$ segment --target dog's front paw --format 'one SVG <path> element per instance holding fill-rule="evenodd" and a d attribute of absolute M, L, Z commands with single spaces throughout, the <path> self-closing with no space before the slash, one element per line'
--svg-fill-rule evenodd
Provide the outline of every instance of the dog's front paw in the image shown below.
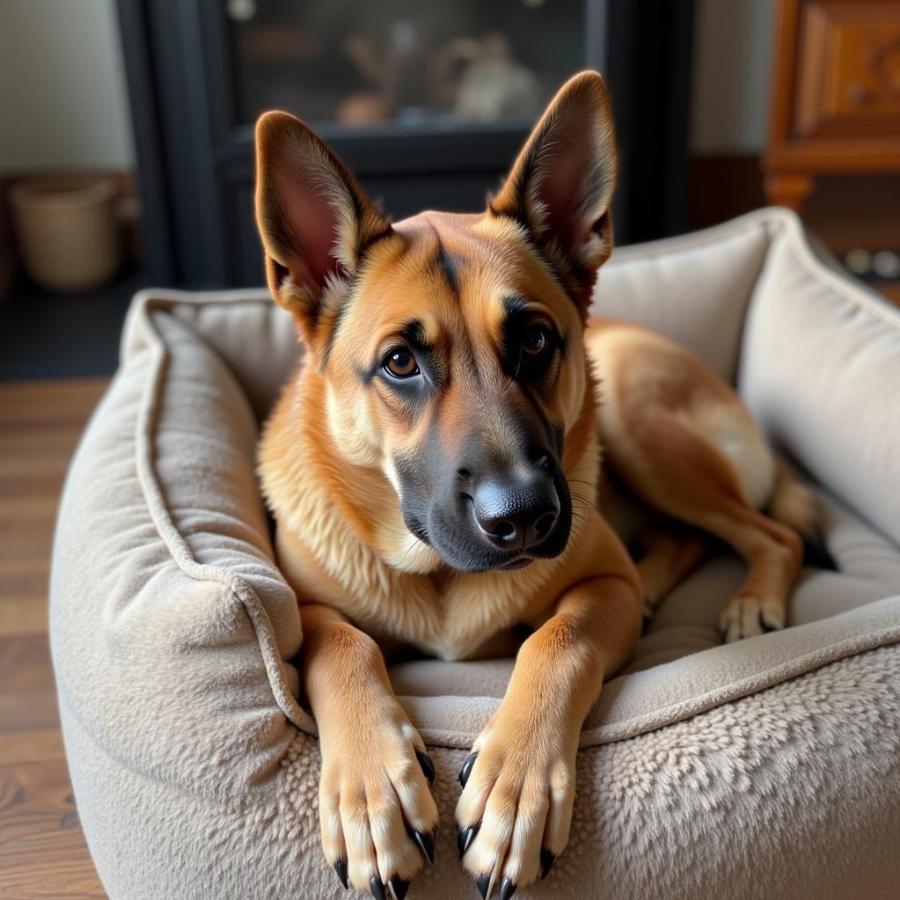
<path fill-rule="evenodd" d="M 482 897 L 488 897 L 497 884 L 501 900 L 509 900 L 518 888 L 546 875 L 568 841 L 574 795 L 577 734 L 565 735 L 564 730 L 517 723 L 513 717 L 505 717 L 501 707 L 474 745 L 459 774 L 463 789 L 456 811 L 459 852 L 465 867 L 473 876 Z"/>
<path fill-rule="evenodd" d="M 723 608 L 720 617 L 719 627 L 724 642 L 729 643 L 785 628 L 786 611 L 783 601 L 762 598 L 751 593 L 742 591 L 730 598 Z"/>
<path fill-rule="evenodd" d="M 319 801 L 323 853 L 346 889 L 348 883 L 380 900 L 387 897 L 388 885 L 396 900 L 404 899 L 411 879 L 426 861 L 432 863 L 438 812 L 429 787 L 434 778 L 434 767 L 424 744 L 399 705 L 393 702 L 387 711 L 371 710 L 363 717 L 322 738 L 322 770 Z"/>

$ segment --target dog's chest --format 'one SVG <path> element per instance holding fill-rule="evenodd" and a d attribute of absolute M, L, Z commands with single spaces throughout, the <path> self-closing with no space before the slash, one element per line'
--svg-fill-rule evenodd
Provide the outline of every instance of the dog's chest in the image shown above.
<path fill-rule="evenodd" d="M 498 640 L 505 645 L 509 641 L 505 638 L 512 626 L 534 618 L 536 595 L 533 579 L 507 574 L 487 573 L 476 575 L 463 575 L 442 571 L 429 577 L 426 591 L 421 579 L 396 579 L 394 588 L 401 588 L 386 599 L 379 613 L 379 621 L 370 624 L 381 634 L 418 647 L 446 660 L 457 660 L 483 654 L 485 645 L 491 645 Z"/>

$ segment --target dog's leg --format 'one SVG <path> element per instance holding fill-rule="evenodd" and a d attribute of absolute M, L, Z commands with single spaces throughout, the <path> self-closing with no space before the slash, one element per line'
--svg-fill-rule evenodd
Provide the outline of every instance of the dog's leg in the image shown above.
<path fill-rule="evenodd" d="M 575 787 L 576 752 L 583 721 L 599 694 L 602 682 L 626 662 L 640 631 L 641 601 L 637 577 L 624 550 L 596 514 L 587 532 L 603 535 L 601 541 L 584 541 L 586 553 L 595 561 L 601 559 L 607 567 L 603 575 L 584 567 L 562 594 L 551 617 L 527 639 L 521 647 L 505 697 L 472 748 L 459 776 L 464 788 L 456 810 L 460 856 L 485 897 L 499 883 L 499 897 L 507 900 L 517 888 L 545 875 L 568 841 Z"/>
<path fill-rule="evenodd" d="M 696 524 L 728 543 L 748 563 L 748 573 L 740 589 L 724 606 L 720 618 L 720 627 L 726 643 L 767 631 L 781 629 L 785 626 L 787 601 L 802 564 L 802 542 L 798 533 L 740 502 L 724 503 L 718 511 L 688 511 Z"/>
<path fill-rule="evenodd" d="M 745 473 L 770 472 L 769 492 L 774 481 L 774 468 L 769 451 L 748 416 L 735 403 L 713 408 L 718 422 L 728 422 L 727 431 L 737 463 L 700 429 L 658 405 L 647 405 L 642 413 L 648 420 L 640 426 L 626 418 L 614 419 L 617 410 L 609 410 L 604 423 L 613 437 L 607 448 L 621 477 L 642 500 L 672 518 L 709 532 L 731 546 L 748 564 L 749 569 L 742 587 L 724 606 L 719 624 L 726 642 L 784 627 L 787 601 L 802 562 L 802 541 L 797 531 L 759 512 L 747 498 L 747 486 L 755 481 Z M 755 490 L 764 496 L 764 480 L 757 476 Z"/>
<path fill-rule="evenodd" d="M 670 517 L 706 531 L 728 543 L 748 564 L 749 570 L 743 586 L 724 608 L 720 623 L 725 640 L 730 641 L 784 626 L 787 601 L 802 562 L 802 534 L 815 537 L 817 512 L 813 495 L 779 469 L 766 440 L 735 392 L 699 359 L 664 337 L 627 324 L 599 320 L 587 331 L 586 344 L 604 382 L 599 418 L 606 456 L 622 481 L 646 504 Z M 771 517 L 759 512 L 768 505 Z"/>
<path fill-rule="evenodd" d="M 322 842 L 325 857 L 346 887 L 347 881 L 378 898 L 385 898 L 388 883 L 399 900 L 405 895 L 410 879 L 426 860 L 432 861 L 438 812 L 428 786 L 435 774 L 424 744 L 392 692 L 383 658 L 376 643 L 329 607 L 305 604 L 302 608 L 304 639 L 301 653 L 303 686 L 318 726 L 322 758 L 319 803 Z"/>
<path fill-rule="evenodd" d="M 729 642 L 783 628 L 785 624 L 787 601 L 800 569 L 802 561 L 802 540 L 797 532 L 755 510 L 740 498 L 724 493 L 717 495 L 696 499 L 679 504 L 676 511 L 669 505 L 666 512 L 719 538 L 734 549 L 748 563 L 748 571 L 744 582 L 736 594 L 727 601 L 720 616 L 720 628 L 725 641 Z"/>
<path fill-rule="evenodd" d="M 662 599 L 703 561 L 708 543 L 698 534 L 653 527 L 640 533 L 636 542 L 641 553 L 636 563 L 643 590 L 645 618 L 649 619 Z"/>

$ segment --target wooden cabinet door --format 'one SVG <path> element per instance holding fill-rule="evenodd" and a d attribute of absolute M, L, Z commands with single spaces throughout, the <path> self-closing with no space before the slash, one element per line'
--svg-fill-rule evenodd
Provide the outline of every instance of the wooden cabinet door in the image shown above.
<path fill-rule="evenodd" d="M 811 0 L 803 6 L 798 52 L 797 101 L 794 111 L 794 132 L 805 138 L 822 137 L 900 135 L 900 3 L 889 0 L 865 2 L 830 2 L 826 0 Z"/>

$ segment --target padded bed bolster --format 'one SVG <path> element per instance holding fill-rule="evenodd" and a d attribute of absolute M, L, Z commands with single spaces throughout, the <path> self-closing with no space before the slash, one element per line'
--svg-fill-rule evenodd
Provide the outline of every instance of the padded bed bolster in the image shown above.
<path fill-rule="evenodd" d="M 68 709 L 107 751 L 129 766 L 164 780 L 218 795 L 264 782 L 281 760 L 298 724 L 313 731 L 312 723 L 296 704 L 297 672 L 283 661 L 296 654 L 301 634 L 295 597 L 275 566 L 253 468 L 257 424 L 245 398 L 226 366 L 176 316 L 152 307 L 144 310 L 143 334 L 94 415 L 68 473 L 55 539 L 51 593 L 52 647 L 58 687 Z"/>
<path fill-rule="evenodd" d="M 723 647 L 716 636 L 718 607 L 744 574 L 735 559 L 714 558 L 667 597 L 627 670 L 607 684 L 582 736 L 571 842 L 548 880 L 528 890 L 545 897 L 762 898 L 892 896 L 900 879 L 900 601 L 897 500 L 900 481 L 897 405 L 878 373 L 896 374 L 898 320 L 864 292 L 814 262 L 795 216 L 767 209 L 700 234 L 617 251 L 601 277 L 596 310 L 644 322 L 683 338 L 727 377 L 740 371 L 740 386 L 773 435 L 846 503 L 827 502 L 826 533 L 842 572 L 804 572 L 791 610 L 794 628 Z M 120 370 L 89 426 L 69 472 L 57 526 L 51 582 L 51 635 L 65 741 L 81 819 L 103 883 L 113 898 L 345 897 L 320 852 L 316 797 L 320 760 L 312 722 L 296 703 L 301 624 L 295 597 L 276 567 L 253 467 L 257 427 L 299 355 L 291 319 L 258 290 L 198 295 L 167 291 L 140 294 L 129 313 Z M 435 900 L 471 895 L 472 885 L 451 852 L 457 769 L 506 687 L 510 660 L 445 663 L 431 660 L 396 665 L 390 672 L 436 763 L 435 797 L 442 814 L 438 856 L 412 889 Z M 849 343 L 839 348 L 821 322 L 844 316 Z M 840 377 L 812 371 L 820 355 L 842 369 Z"/>
<path fill-rule="evenodd" d="M 744 332 L 739 379 L 741 395 L 772 441 L 802 462 L 810 474 L 894 542 L 900 544 L 900 375 L 900 317 L 887 301 L 823 265 L 813 255 L 797 218 L 786 214 L 775 220 L 772 248 L 758 282 Z"/>

